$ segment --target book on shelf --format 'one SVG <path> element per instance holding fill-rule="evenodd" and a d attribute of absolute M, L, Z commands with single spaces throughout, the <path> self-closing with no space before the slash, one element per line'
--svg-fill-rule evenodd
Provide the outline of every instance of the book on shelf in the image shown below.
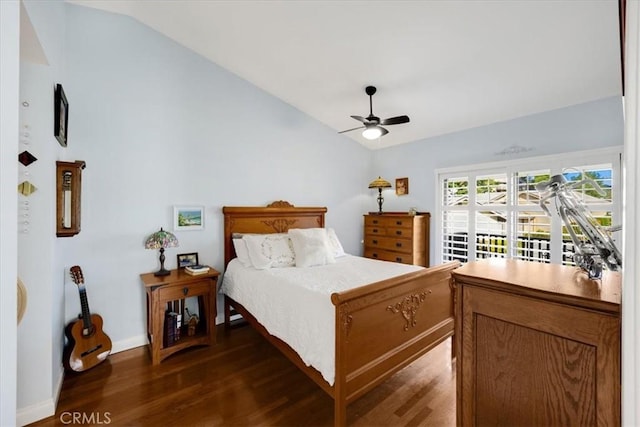
<path fill-rule="evenodd" d="M 181 314 L 173 313 L 176 314 L 176 327 L 175 332 L 174 341 L 176 341 L 180 340 L 181 335 L 182 323 L 182 316 Z"/>
<path fill-rule="evenodd" d="M 192 275 L 200 274 L 204 274 L 208 272 L 209 272 L 209 267 L 204 265 L 192 265 L 194 266 L 189 266 L 185 267 L 185 272 Z"/>
<path fill-rule="evenodd" d="M 173 345 L 179 338 L 179 331 L 177 323 L 178 319 L 177 313 L 167 311 L 165 313 L 164 332 L 163 336 L 164 348 L 169 347 Z"/>

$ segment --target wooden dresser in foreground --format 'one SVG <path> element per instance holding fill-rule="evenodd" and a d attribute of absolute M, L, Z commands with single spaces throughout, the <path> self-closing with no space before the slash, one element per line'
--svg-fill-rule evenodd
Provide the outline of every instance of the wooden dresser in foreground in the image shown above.
<path fill-rule="evenodd" d="M 430 213 L 420 213 L 416 215 L 410 215 L 406 213 L 371 213 L 364 216 L 364 256 L 370 258 L 429 267 L 429 235 Z"/>
<path fill-rule="evenodd" d="M 619 426 L 621 421 L 621 384 L 620 349 L 621 321 L 620 316 L 621 278 L 619 273 L 605 272 L 601 281 L 589 280 L 584 272 L 575 267 L 502 259 L 489 259 L 466 264 L 453 272 L 456 294 L 457 426 L 578 425 Z"/>

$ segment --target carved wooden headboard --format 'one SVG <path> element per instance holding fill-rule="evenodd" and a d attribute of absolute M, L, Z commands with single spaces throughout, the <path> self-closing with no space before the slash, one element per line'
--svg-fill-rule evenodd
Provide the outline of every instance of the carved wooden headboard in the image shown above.
<path fill-rule="evenodd" d="M 224 267 L 236 256 L 232 240 L 233 233 L 251 233 L 262 234 L 287 232 L 289 228 L 313 228 L 325 226 L 325 219 L 326 207 L 295 207 L 287 201 L 276 201 L 265 207 L 223 207 L 224 221 Z"/>

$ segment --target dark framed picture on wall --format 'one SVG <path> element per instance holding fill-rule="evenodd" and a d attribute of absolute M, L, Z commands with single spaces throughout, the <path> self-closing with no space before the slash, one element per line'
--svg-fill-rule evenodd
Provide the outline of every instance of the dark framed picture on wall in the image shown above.
<path fill-rule="evenodd" d="M 54 96 L 54 134 L 61 146 L 66 147 L 68 138 L 68 116 L 69 108 L 67 99 L 61 84 L 56 84 Z"/>

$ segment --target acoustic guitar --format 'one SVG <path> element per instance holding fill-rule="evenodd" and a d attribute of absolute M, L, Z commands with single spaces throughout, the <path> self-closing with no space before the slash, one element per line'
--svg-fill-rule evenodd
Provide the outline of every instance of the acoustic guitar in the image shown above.
<path fill-rule="evenodd" d="M 103 324 L 103 320 L 100 315 L 90 313 L 83 274 L 80 266 L 73 266 L 70 270 L 71 276 L 79 291 L 82 313 L 79 320 L 70 323 L 66 328 L 65 333 L 69 341 L 66 348 L 63 362 L 68 369 L 78 372 L 84 371 L 94 367 L 105 360 L 110 353 L 112 348 L 112 343 L 110 339 L 102 330 Z"/>

